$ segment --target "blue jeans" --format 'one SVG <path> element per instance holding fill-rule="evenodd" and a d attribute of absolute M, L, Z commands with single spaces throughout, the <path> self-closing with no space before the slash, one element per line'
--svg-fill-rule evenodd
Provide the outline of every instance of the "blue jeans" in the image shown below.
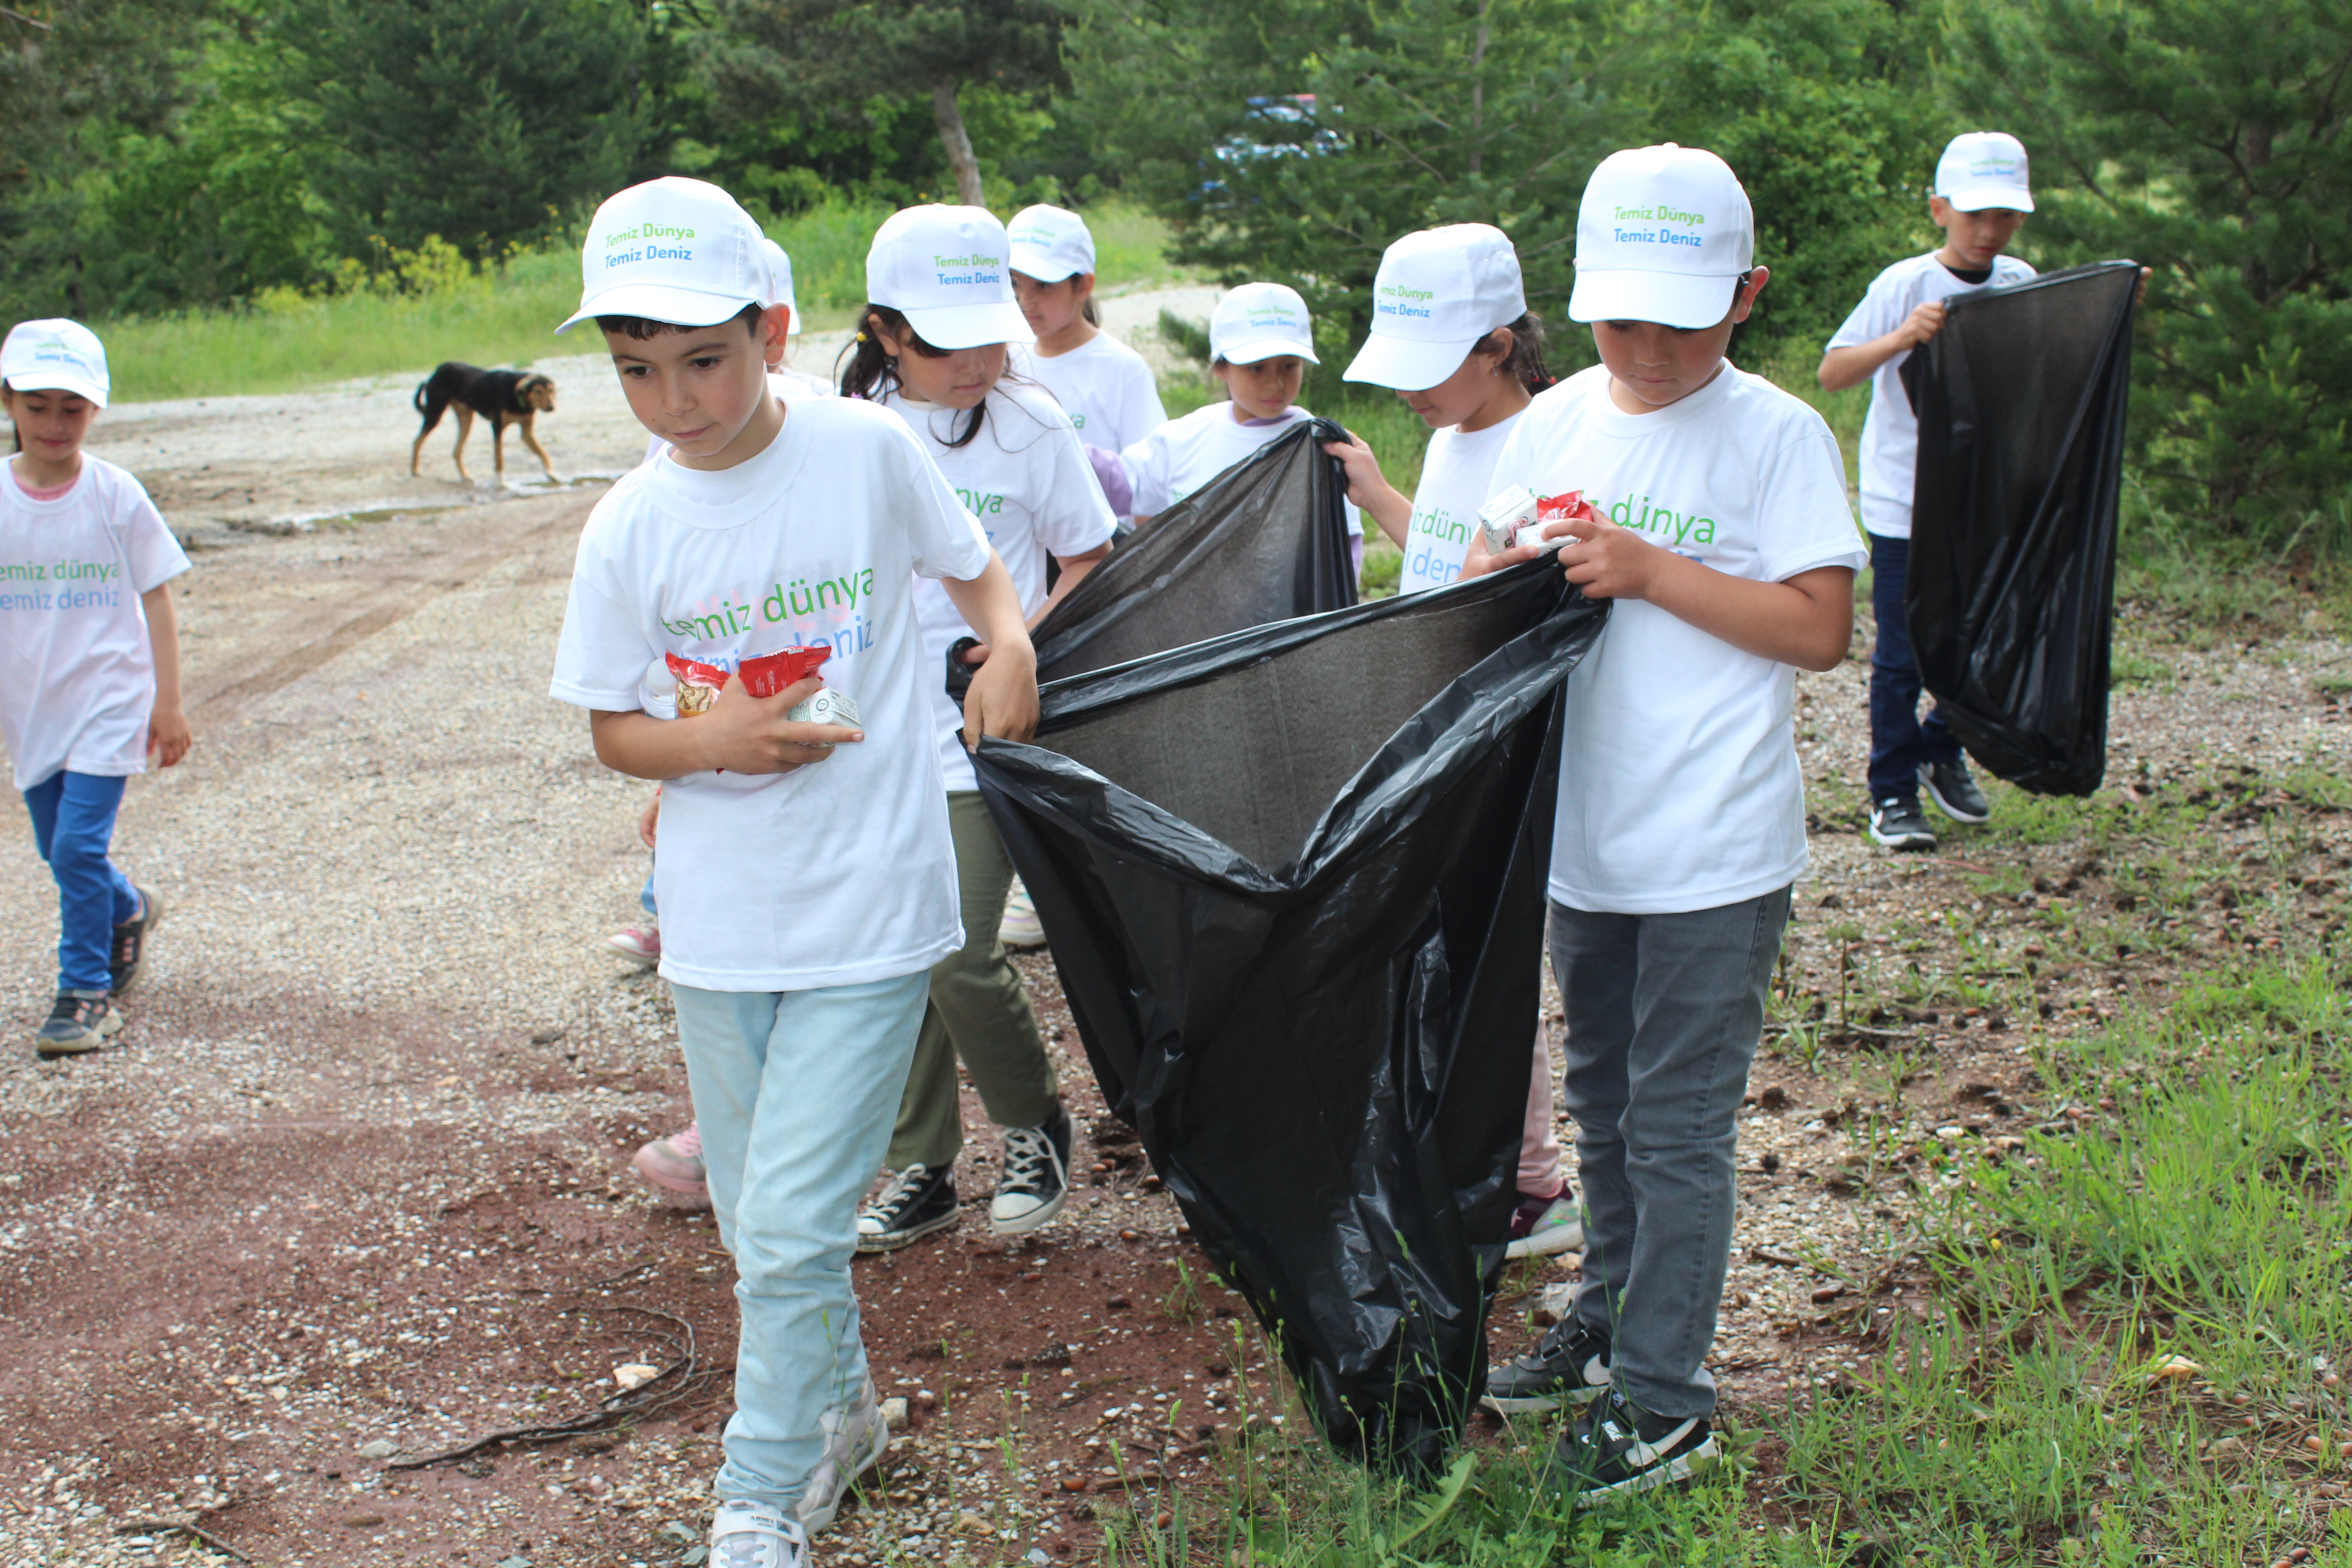
<path fill-rule="evenodd" d="M 1550 903 L 1550 954 L 1568 1023 L 1561 1098 L 1575 1121 L 1588 1239 L 1575 1310 L 1580 1321 L 1611 1332 L 1614 1387 L 1641 1410 L 1675 1418 L 1713 1414 L 1716 1385 L 1702 1363 L 1714 1338 L 1727 1265 L 1738 1189 L 1735 1166 L 1737 1120 L 1791 900 L 1786 889 L 1729 905 L 1688 912 L 1639 915 L 1583 911 Z"/>
<path fill-rule="evenodd" d="M 50 867 L 59 890 L 60 918 L 58 990 L 107 991 L 112 983 L 110 964 L 113 926 L 135 919 L 141 903 L 133 887 L 110 859 L 111 835 L 128 780 L 122 777 L 92 775 L 61 771 L 24 792 L 40 856 Z"/>
<path fill-rule="evenodd" d="M 1960 761 L 1963 749 L 1937 709 L 1932 707 L 1923 721 L 1916 713 L 1923 688 L 1909 635 L 1905 594 L 1910 540 L 1869 534 L 1874 579 L 1872 600 L 1876 626 L 1869 693 L 1870 748 L 1868 784 L 1873 804 L 1894 797 L 1915 797 L 1918 792 L 1918 772 L 1924 766 Z"/>
<path fill-rule="evenodd" d="M 854 1399 L 867 1372 L 850 1276 L 858 1202 L 879 1167 L 907 1079 L 931 981 L 928 969 L 882 982 L 781 994 L 716 992 L 673 984 L 675 1005 L 719 1237 L 735 1260 L 740 1327 L 734 1392 L 738 1408 L 725 1428 L 719 1499 L 765 1502 L 789 1514 L 822 1455 L 821 1416 Z"/>

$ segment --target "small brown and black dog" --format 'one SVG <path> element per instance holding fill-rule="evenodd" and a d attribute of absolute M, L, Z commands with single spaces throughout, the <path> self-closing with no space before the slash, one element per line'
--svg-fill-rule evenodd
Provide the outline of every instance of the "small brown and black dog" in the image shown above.
<path fill-rule="evenodd" d="M 551 462 L 533 434 L 535 414 L 555 410 L 555 384 L 545 374 L 508 370 L 484 370 L 456 361 L 442 363 L 415 393 L 414 405 L 425 421 L 412 449 L 412 475 L 417 475 L 423 443 L 448 408 L 454 407 L 458 420 L 455 461 L 461 479 L 469 479 L 462 454 L 477 413 L 490 422 L 493 430 L 494 462 L 498 477 L 503 478 L 503 432 L 509 424 L 517 427 L 522 439 L 552 479 Z"/>

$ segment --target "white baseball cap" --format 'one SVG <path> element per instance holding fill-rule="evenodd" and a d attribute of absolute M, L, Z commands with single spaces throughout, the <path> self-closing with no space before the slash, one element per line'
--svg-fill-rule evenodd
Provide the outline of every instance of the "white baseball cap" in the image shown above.
<path fill-rule="evenodd" d="M 1012 268 L 1042 283 L 1051 283 L 1096 270 L 1096 251 L 1091 234 L 1082 217 L 1074 212 L 1046 205 L 1034 205 L 1017 213 L 1008 226 Z"/>
<path fill-rule="evenodd" d="M 1367 341 L 1345 373 L 1345 378 L 1406 391 L 1422 391 L 1440 384 L 1461 366 L 1474 347 L 1493 330 L 1517 320 L 1527 311 L 1520 265 L 1507 236 L 1492 226 L 1474 223 L 1447 226 L 1416 232 L 1393 242 L 1385 251 L 1373 286 L 1373 317 Z"/>
<path fill-rule="evenodd" d="M 1957 210 L 1971 212 L 1997 208 L 2030 213 L 2035 209 L 2029 187 L 2027 153 L 2017 138 L 2000 132 L 1975 132 L 1956 136 L 1944 150 L 1937 166 L 1934 192 Z"/>
<path fill-rule="evenodd" d="M 17 391 L 62 391 L 80 395 L 101 409 L 107 406 L 111 382 L 104 349 L 100 340 L 89 328 L 67 318 L 24 321 L 11 329 L 0 345 L 0 382 Z"/>
<path fill-rule="evenodd" d="M 582 250 L 583 289 L 580 309 L 557 329 L 559 333 L 597 315 L 617 314 L 687 327 L 709 326 L 729 320 L 749 305 L 768 303 L 770 266 L 758 224 L 722 188 L 702 181 L 669 175 L 630 187 L 604 201 L 593 218 Z"/>
<path fill-rule="evenodd" d="M 1034 335 L 1018 309 L 1010 280 L 1009 243 L 1004 225 L 984 207 L 934 204 L 907 208 L 893 214 L 877 231 L 866 259 L 867 300 L 899 310 L 924 341 L 940 349 L 955 350 L 992 344 L 1034 342 Z"/>
<path fill-rule="evenodd" d="M 1584 192 L 1578 216 L 1575 279 L 1568 313 L 1574 321 L 1641 321 L 1689 329 L 1715 326 L 1730 312 L 1739 279 L 1753 261 L 1753 215 L 1748 196 L 1729 166 L 1715 153 L 1669 143 L 1612 153 L 1596 167 Z"/>
<path fill-rule="evenodd" d="M 1212 357 L 1232 364 L 1250 363 L 1282 355 L 1297 355 L 1310 363 L 1320 363 L 1313 350 L 1310 317 L 1302 298 L 1293 289 L 1284 285 L 1261 282 L 1238 285 L 1216 303 L 1208 326 Z"/>
<path fill-rule="evenodd" d="M 802 330 L 801 315 L 796 301 L 792 265 L 788 255 L 780 244 L 772 238 L 763 237 L 761 242 L 768 268 L 769 289 L 761 302 L 768 306 L 783 305 L 791 311 L 789 335 L 798 336 Z"/>

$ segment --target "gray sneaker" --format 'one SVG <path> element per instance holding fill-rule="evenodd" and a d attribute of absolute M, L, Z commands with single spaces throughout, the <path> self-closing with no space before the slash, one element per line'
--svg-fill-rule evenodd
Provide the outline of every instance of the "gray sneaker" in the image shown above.
<path fill-rule="evenodd" d="M 812 1538 L 832 1526 L 842 1501 L 855 1482 L 878 1465 L 888 1445 L 887 1428 L 871 1377 L 867 1375 L 848 1407 L 829 1409 L 820 1417 L 824 1449 L 794 1510 L 797 1521 Z"/>
<path fill-rule="evenodd" d="M 1916 797 L 1897 797 L 1879 801 L 1872 809 L 1869 820 L 1869 835 L 1880 845 L 1897 851 L 1935 849 L 1937 837 L 1925 816 Z"/>
<path fill-rule="evenodd" d="M 1950 763 L 1927 764 L 1919 770 L 1919 780 L 1928 797 L 1942 813 L 1956 822 L 1979 824 L 1989 820 L 1991 806 L 1963 757 Z"/>
<path fill-rule="evenodd" d="M 1572 1316 L 1549 1329 L 1534 1349 L 1489 1372 L 1483 1405 L 1499 1415 L 1515 1415 L 1552 1410 L 1566 1405 L 1583 1405 L 1610 1390 L 1612 1374 L 1611 1342 L 1608 1331 L 1585 1324 Z"/>
<path fill-rule="evenodd" d="M 37 1034 L 37 1053 L 45 1059 L 94 1051 L 121 1028 L 122 1021 L 106 991 L 69 990 L 58 994 L 51 1014 Z"/>

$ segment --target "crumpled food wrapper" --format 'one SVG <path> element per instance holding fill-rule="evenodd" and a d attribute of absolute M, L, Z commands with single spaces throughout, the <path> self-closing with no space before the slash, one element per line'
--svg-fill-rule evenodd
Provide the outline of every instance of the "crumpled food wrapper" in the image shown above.
<path fill-rule="evenodd" d="M 1601 514 L 1576 490 L 1540 499 L 1523 487 L 1514 486 L 1491 499 L 1480 509 L 1479 523 L 1482 541 L 1490 554 L 1499 553 L 1517 544 L 1544 542 L 1538 538 L 1544 526 L 1558 521 L 1598 521 Z"/>

